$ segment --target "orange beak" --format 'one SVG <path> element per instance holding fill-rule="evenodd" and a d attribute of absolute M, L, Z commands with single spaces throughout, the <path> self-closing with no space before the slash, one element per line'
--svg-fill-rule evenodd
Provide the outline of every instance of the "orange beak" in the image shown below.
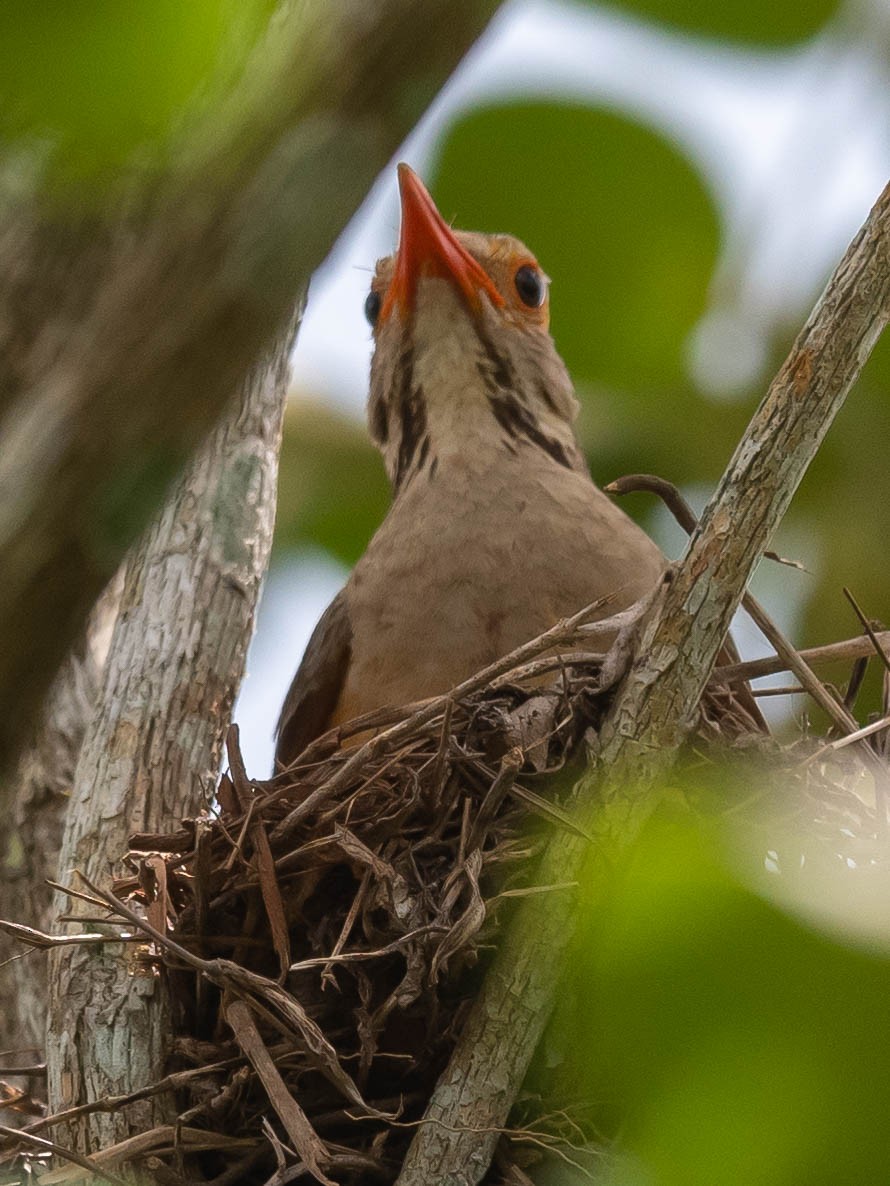
<path fill-rule="evenodd" d="M 385 320 L 396 306 L 404 319 L 414 310 L 418 278 L 422 276 L 437 276 L 450 280 L 463 295 L 470 309 L 476 311 L 481 307 L 481 296 L 484 292 L 495 306 L 502 306 L 505 302 L 485 271 L 460 243 L 437 209 L 430 195 L 417 175 L 408 165 L 401 163 L 398 167 L 401 207 L 400 237 L 394 274 L 380 313 L 381 320 Z"/>

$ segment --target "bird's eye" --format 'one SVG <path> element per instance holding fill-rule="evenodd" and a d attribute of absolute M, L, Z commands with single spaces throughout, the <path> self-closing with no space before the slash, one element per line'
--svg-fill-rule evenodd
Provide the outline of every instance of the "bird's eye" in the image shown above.
<path fill-rule="evenodd" d="M 372 289 L 367 296 L 364 305 L 364 309 L 365 315 L 370 325 L 374 327 L 378 319 L 382 303 L 380 293 Z"/>
<path fill-rule="evenodd" d="M 524 304 L 532 308 L 538 308 L 543 304 L 546 293 L 546 282 L 541 272 L 536 268 L 530 265 L 523 265 L 517 271 L 514 278 L 515 287 L 520 298 Z"/>

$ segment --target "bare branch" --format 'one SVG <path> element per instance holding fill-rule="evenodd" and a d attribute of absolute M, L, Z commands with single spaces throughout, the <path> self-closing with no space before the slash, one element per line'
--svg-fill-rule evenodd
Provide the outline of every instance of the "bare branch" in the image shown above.
<path fill-rule="evenodd" d="M 129 1186 L 124 1180 L 101 1167 L 96 1161 L 48 1139 L 42 1138 L 0 1125 L 0 1134 L 45 1153 L 49 1152 L 70 1162 L 89 1172 L 94 1180 L 109 1182 L 113 1186 Z"/>
<path fill-rule="evenodd" d="M 225 1016 L 239 1044 L 253 1066 L 265 1089 L 270 1101 L 302 1161 L 308 1166 L 315 1178 L 326 1186 L 336 1186 L 325 1174 L 323 1167 L 330 1164 L 330 1153 L 285 1084 L 254 1022 L 249 1005 L 243 1000 L 235 999 L 229 1002 Z"/>
<path fill-rule="evenodd" d="M 867 657 L 875 654 L 875 645 L 870 637 L 859 636 L 839 642 L 801 650 L 797 653 L 812 667 L 847 660 Z M 767 656 L 762 658 L 738 663 L 715 669 L 714 676 L 719 681 L 733 682 L 737 680 L 750 680 L 781 673 L 790 670 L 782 656 Z M 882 648 L 890 647 L 890 631 L 879 631 L 875 637 Z"/>

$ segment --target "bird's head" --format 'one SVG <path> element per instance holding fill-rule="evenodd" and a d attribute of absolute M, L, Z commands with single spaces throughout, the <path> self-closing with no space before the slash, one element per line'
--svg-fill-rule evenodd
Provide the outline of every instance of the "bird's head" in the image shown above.
<path fill-rule="evenodd" d="M 575 469 L 581 463 L 572 425 L 578 408 L 569 376 L 549 333 L 549 282 L 532 253 L 515 237 L 454 231 L 444 221 L 420 179 L 406 164 L 400 165 L 401 227 L 397 253 L 378 262 L 365 307 L 375 338 L 369 405 L 370 427 L 396 489 L 425 468 L 433 473 L 441 454 L 460 455 L 478 448 L 482 457 L 494 457 L 494 450 L 540 449 L 556 462 Z"/>

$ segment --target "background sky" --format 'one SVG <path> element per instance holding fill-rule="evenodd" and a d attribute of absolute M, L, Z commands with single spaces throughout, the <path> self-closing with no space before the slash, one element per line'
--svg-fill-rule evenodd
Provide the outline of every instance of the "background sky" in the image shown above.
<path fill-rule="evenodd" d="M 672 140 L 699 172 L 720 213 L 720 244 L 707 307 L 683 345 L 689 376 L 704 399 L 752 412 L 774 366 L 776 327 L 797 327 L 890 173 L 886 5 L 879 1 L 851 6 L 815 37 L 785 49 L 746 46 L 675 32 L 613 9 L 536 0 L 507 3 L 397 156 L 429 178 L 444 135 L 467 113 L 493 102 L 530 97 L 618 110 Z M 316 400 L 357 420 L 363 418 L 371 341 L 362 306 L 375 260 L 393 251 L 399 231 L 395 160 L 380 178 L 314 281 L 293 362 L 294 400 Z M 248 770 L 260 777 L 272 764 L 274 720 L 312 628 L 349 570 L 318 547 L 281 548 L 268 578 L 237 713 Z M 784 628 L 794 634 L 822 563 L 825 542 L 804 523 L 788 523 L 780 547 L 805 563 L 810 576 L 763 564 L 755 588 Z M 645 524 L 672 556 L 682 550 L 682 541 L 665 514 L 649 511 Z M 560 346 L 560 274 L 541 260 L 553 278 L 554 333 Z M 748 655 L 763 649 L 754 629 L 740 624 L 739 641 Z M 711 489 L 692 476 L 686 491 L 700 508 Z M 791 711 L 785 700 L 768 703 L 774 715 Z M 518 231 L 518 227 L 481 225 L 467 229 Z M 445 207 L 442 213 L 467 227 L 459 212 Z M 590 237 L 608 236 L 611 228 L 593 226 Z M 452 179 L 449 191 L 461 195 L 460 179 Z"/>

